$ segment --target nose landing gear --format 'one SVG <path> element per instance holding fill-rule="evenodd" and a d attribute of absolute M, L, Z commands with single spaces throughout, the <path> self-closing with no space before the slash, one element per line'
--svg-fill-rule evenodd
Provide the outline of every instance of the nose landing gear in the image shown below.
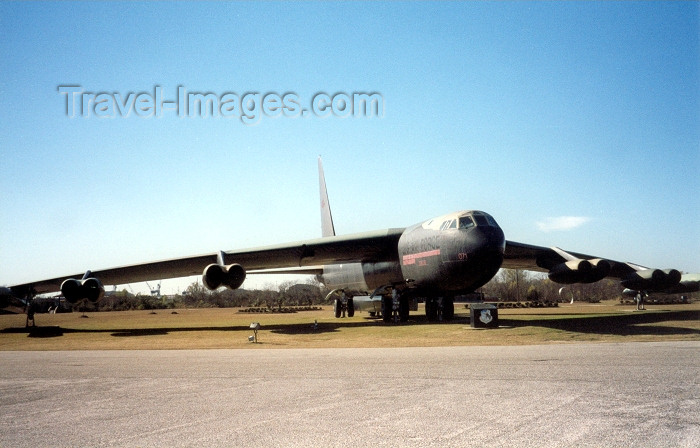
<path fill-rule="evenodd" d="M 391 288 L 391 295 L 386 295 L 382 296 L 382 313 L 383 321 L 389 323 L 405 322 L 408 320 L 410 312 L 410 298 L 407 294 L 403 294 L 396 288 Z"/>
<path fill-rule="evenodd" d="M 429 321 L 448 321 L 454 318 L 454 297 L 430 297 L 425 299 L 425 309 L 426 315 Z"/>

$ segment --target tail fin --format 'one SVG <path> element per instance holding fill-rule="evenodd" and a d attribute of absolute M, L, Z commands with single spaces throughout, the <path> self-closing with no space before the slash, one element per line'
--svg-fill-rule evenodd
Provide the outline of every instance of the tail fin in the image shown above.
<path fill-rule="evenodd" d="M 319 155 L 318 163 L 319 173 L 320 195 L 321 218 L 322 232 L 322 237 L 335 236 L 335 232 L 332 217 L 326 186 L 322 163 L 321 157 Z"/>

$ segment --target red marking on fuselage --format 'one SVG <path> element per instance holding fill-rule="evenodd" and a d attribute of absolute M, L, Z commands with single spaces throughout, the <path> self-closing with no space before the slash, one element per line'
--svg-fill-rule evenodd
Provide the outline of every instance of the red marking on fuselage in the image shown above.
<path fill-rule="evenodd" d="M 436 256 L 440 255 L 440 249 L 434 249 L 436 250 L 427 251 L 414 254 L 408 254 L 403 256 L 403 265 L 411 265 L 415 264 L 417 259 L 420 259 L 428 257 Z M 418 265 L 426 265 L 422 263 Z"/>

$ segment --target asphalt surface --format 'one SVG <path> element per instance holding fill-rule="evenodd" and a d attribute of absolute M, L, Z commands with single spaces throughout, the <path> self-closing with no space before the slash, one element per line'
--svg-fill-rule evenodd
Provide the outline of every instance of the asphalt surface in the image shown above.
<path fill-rule="evenodd" d="M 537 346 L 373 349 L 130 351 L 0 352 L 0 447 L 122 447 L 228 446 L 233 447 L 355 447 L 359 446 L 428 447 L 463 446 L 700 447 L 700 342 L 668 343 L 576 344 Z"/>

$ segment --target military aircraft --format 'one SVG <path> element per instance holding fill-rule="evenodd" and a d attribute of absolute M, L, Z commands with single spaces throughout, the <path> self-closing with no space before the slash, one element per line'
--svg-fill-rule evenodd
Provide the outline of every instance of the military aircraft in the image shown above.
<path fill-rule="evenodd" d="M 563 284 L 596 282 L 606 277 L 619 278 L 623 287 L 640 291 L 657 291 L 676 287 L 681 281 L 680 271 L 673 269 L 653 269 L 629 263 L 567 251 L 556 247 L 541 247 L 506 240 L 503 231 L 492 216 L 482 211 L 472 210 L 450 213 L 403 228 L 393 228 L 346 235 L 335 234 L 320 156 L 318 162 L 321 206 L 322 238 L 256 248 L 228 251 L 105 269 L 15 285 L 4 289 L 16 297 L 32 298 L 36 294 L 59 291 L 71 303 L 86 299 L 97 302 L 104 294 L 104 285 L 114 285 L 163 279 L 202 275 L 203 284 L 212 291 L 220 287 L 238 289 L 249 273 L 294 273 L 319 275 L 325 284 L 341 297 L 336 303 L 336 317 L 343 304 L 349 313 L 354 312 L 353 296 L 364 297 L 357 306 L 380 310 L 384 321 L 406 321 L 418 297 L 425 299 L 426 313 L 429 319 L 450 319 L 454 314 L 454 297 L 472 292 L 487 283 L 502 268 L 513 268 L 546 272 L 551 280 Z"/>

